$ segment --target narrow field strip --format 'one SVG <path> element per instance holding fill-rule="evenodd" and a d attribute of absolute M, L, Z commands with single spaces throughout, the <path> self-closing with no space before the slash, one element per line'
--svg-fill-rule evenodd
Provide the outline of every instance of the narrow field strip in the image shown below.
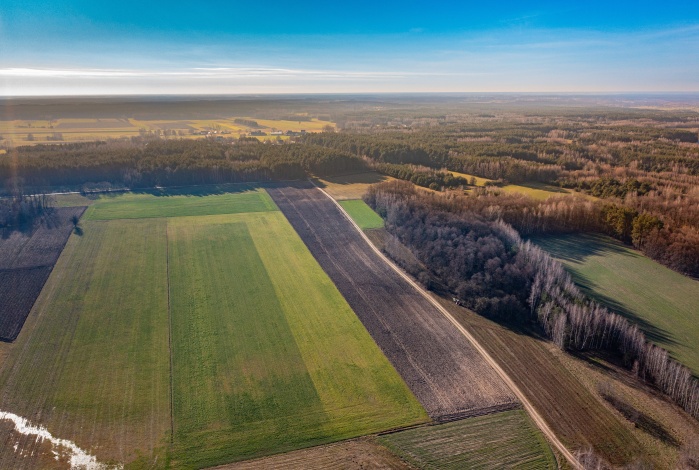
<path fill-rule="evenodd" d="M 359 200 L 347 200 L 339 201 L 339 203 L 343 208 L 352 218 L 362 230 L 375 229 L 384 227 L 384 220 L 370 208 L 362 199 Z"/>
<path fill-rule="evenodd" d="M 187 194 L 184 189 L 141 192 L 123 193 L 104 195 L 89 207 L 85 215 L 86 219 L 93 220 L 101 220 L 175 217 L 273 211 L 276 207 L 266 192 L 262 189 L 246 185 L 240 185 L 235 193 L 228 187 L 229 192 L 224 192 L 211 194 L 203 193 L 201 188 L 191 188 L 191 194 Z"/>
<path fill-rule="evenodd" d="M 491 414 L 440 425 L 423 427 L 380 436 L 379 441 L 405 460 L 418 468 L 443 470 L 472 468 L 487 469 L 515 468 L 528 469 L 557 469 L 556 461 L 544 437 L 533 425 L 523 410 L 515 410 Z"/>

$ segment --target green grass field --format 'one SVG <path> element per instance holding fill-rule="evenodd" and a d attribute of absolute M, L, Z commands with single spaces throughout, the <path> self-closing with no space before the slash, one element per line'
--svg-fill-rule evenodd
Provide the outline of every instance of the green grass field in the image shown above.
<path fill-rule="evenodd" d="M 209 187 L 205 190 L 195 189 L 188 194 L 183 190 L 176 190 L 170 189 L 161 191 L 135 192 L 111 194 L 104 194 L 89 207 L 84 219 L 93 220 L 130 219 L 141 218 L 174 217 L 268 211 L 277 209 L 275 204 L 264 190 L 256 189 L 246 185 L 231 185 L 227 188 L 219 189 Z"/>
<path fill-rule="evenodd" d="M 339 202 L 340 204 L 355 222 L 363 230 L 381 228 L 384 226 L 384 220 L 377 214 L 362 200 L 344 200 Z"/>
<path fill-rule="evenodd" d="M 696 346 L 699 342 L 699 282 L 675 272 L 610 238 L 597 235 L 566 235 L 560 236 L 537 237 L 533 240 L 563 263 L 572 275 L 576 283 L 589 295 L 635 322 L 644 330 L 652 341 L 670 351 L 673 357 L 689 367 L 699 376 L 699 350 Z"/>
<path fill-rule="evenodd" d="M 0 409 L 14 412 L 36 424 L 37 417 L 57 437 L 73 440 L 82 449 L 93 449 L 102 461 L 133 461 L 140 454 L 148 461 L 163 461 L 170 426 L 169 401 L 169 377 L 165 219 L 151 220 L 126 220 L 103 222 L 83 222 L 84 236 L 72 236 L 54 269 L 16 343 L 4 363 L 0 375 Z M 6 446 L 0 453 L 14 453 L 12 446 Z"/>
<path fill-rule="evenodd" d="M 280 211 L 263 203 L 270 197 L 262 190 L 201 197 L 197 200 L 228 198 L 228 215 L 213 203 L 188 206 L 190 196 L 123 196 L 96 204 L 129 204 L 142 219 L 82 220 L 83 235 L 72 235 L 23 330 L 0 367 L 0 410 L 14 412 L 48 428 L 55 436 L 72 440 L 103 462 L 131 463 L 135 469 L 170 464 L 172 468 L 197 468 L 324 443 L 426 421 L 427 415 Z M 151 217 L 162 209 L 178 214 L 210 211 L 213 215 L 164 218 Z M 12 445 L 0 450 L 0 463 L 16 455 Z M 262 208 L 268 211 L 241 213 Z"/>
<path fill-rule="evenodd" d="M 404 459 L 418 468 L 427 469 L 493 469 L 510 468 L 533 469 L 557 469 L 556 461 L 544 437 L 533 425 L 523 410 L 514 410 L 471 418 L 435 426 L 422 427 L 382 436 L 378 440 Z"/>
<path fill-rule="evenodd" d="M 175 392 L 175 443 L 173 459 L 186 465 L 198 467 L 346 438 L 425 420 L 426 415 L 339 293 L 280 212 L 171 219 L 169 225 Z"/>

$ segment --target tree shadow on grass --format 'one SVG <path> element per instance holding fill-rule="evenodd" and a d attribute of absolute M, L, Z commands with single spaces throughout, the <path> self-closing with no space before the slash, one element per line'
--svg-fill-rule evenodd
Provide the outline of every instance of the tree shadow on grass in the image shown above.
<path fill-rule="evenodd" d="M 343 175 L 329 176 L 323 178 L 334 184 L 341 185 L 364 184 L 374 184 L 382 182 L 388 179 L 385 175 L 373 172 L 364 172 L 360 173 L 351 173 Z M 314 181 L 322 188 L 328 187 L 326 183 L 316 178 Z"/>
<path fill-rule="evenodd" d="M 524 183 L 520 183 L 519 186 L 526 187 L 531 189 L 540 190 L 553 193 L 564 194 L 568 194 L 571 192 L 563 188 L 535 182 L 528 182 Z"/>
<path fill-rule="evenodd" d="M 632 251 L 621 243 L 602 235 L 592 234 L 575 234 L 573 235 L 547 235 L 531 237 L 530 240 L 557 259 L 577 264 L 582 264 L 589 256 L 606 256 L 615 254 L 633 256 L 641 256 Z"/>
<path fill-rule="evenodd" d="M 609 387 L 601 387 L 600 394 L 602 398 L 618 411 L 629 421 L 636 427 L 659 440 L 667 444 L 677 448 L 681 444 L 662 424 L 633 406 L 619 396 Z"/>
<path fill-rule="evenodd" d="M 224 184 L 219 184 L 188 186 L 161 187 L 151 188 L 139 188 L 121 191 L 117 191 L 98 193 L 89 193 L 83 196 L 92 200 L 116 199 L 127 193 L 141 195 L 148 195 L 158 197 L 187 196 L 202 197 L 216 195 L 232 194 L 249 192 L 259 188 L 265 187 L 269 183 L 226 183 Z"/>
<path fill-rule="evenodd" d="M 532 241 L 557 259 L 574 264 L 583 264 L 589 256 L 602 256 L 619 255 L 637 257 L 643 256 L 625 247 L 622 243 L 604 236 L 595 234 L 575 234 L 575 235 L 531 237 Z M 591 278 L 567 268 L 575 283 L 586 296 L 593 299 L 610 310 L 619 314 L 638 326 L 646 335 L 649 340 L 655 343 L 662 343 L 666 346 L 681 344 L 667 331 L 649 322 L 628 308 L 617 300 L 601 293 L 598 284 Z"/>

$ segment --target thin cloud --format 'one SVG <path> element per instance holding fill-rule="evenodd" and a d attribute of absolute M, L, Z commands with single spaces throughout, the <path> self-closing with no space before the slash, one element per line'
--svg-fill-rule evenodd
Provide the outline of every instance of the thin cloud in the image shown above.
<path fill-rule="evenodd" d="M 261 77 L 280 78 L 296 77 L 301 78 L 341 79 L 395 79 L 413 76 L 448 76 L 448 73 L 430 72 L 417 72 L 353 71 L 325 70 L 250 67 L 198 67 L 189 69 L 164 71 L 113 69 L 74 69 L 20 68 L 0 68 L 0 77 L 27 78 L 117 78 L 123 77 L 132 78 L 162 78 L 166 77 L 193 78 L 230 78 L 257 78 Z"/>

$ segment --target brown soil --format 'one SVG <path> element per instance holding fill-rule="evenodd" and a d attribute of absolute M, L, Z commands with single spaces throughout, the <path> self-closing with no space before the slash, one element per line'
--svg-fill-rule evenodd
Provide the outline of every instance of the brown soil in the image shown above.
<path fill-rule="evenodd" d="M 514 394 L 470 342 L 424 297 L 382 259 L 329 198 L 317 189 L 305 184 L 267 190 L 293 226 L 321 266 L 333 281 L 379 346 L 433 419 L 446 420 L 470 414 L 482 408 L 509 408 L 517 405 Z"/>
<path fill-rule="evenodd" d="M 80 217 L 86 207 L 75 208 L 56 208 L 33 226 L 14 229 L 5 229 L 0 232 L 0 301 L 0 340 L 10 342 L 15 340 L 20 332 L 29 313 L 51 272 L 73 229 L 71 219 L 74 215 Z"/>

